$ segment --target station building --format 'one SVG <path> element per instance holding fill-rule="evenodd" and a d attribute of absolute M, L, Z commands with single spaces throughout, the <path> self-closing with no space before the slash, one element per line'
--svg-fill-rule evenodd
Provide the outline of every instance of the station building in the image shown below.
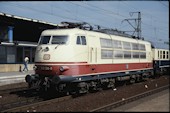
<path fill-rule="evenodd" d="M 26 18 L 21 17 L 13 15 L 2 13 L 0 13 L 0 72 L 6 72 L 21 71 L 23 68 L 23 63 L 25 56 L 28 56 L 29 58 L 29 62 L 28 69 L 33 71 L 35 52 L 36 48 L 41 32 L 46 29 L 53 29 L 57 27 L 57 24 L 50 23 L 38 20 Z"/>

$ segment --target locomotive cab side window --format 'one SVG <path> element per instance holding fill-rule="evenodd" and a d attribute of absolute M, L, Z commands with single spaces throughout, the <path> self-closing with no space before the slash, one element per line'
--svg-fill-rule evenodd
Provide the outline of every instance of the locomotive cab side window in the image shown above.
<path fill-rule="evenodd" d="M 80 45 L 81 43 L 81 39 L 79 35 L 77 38 L 77 40 L 76 44 Z"/>
<path fill-rule="evenodd" d="M 86 37 L 84 36 L 77 36 L 77 39 L 76 44 L 79 45 L 86 45 Z"/>

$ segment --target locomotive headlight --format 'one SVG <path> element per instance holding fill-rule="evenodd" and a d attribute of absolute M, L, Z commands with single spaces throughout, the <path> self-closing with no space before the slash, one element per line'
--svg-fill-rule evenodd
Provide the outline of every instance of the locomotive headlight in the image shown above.
<path fill-rule="evenodd" d="M 37 66 L 33 66 L 33 69 L 36 70 L 37 68 Z"/>
<path fill-rule="evenodd" d="M 70 68 L 67 66 L 60 66 L 59 70 L 62 72 L 68 70 Z"/>

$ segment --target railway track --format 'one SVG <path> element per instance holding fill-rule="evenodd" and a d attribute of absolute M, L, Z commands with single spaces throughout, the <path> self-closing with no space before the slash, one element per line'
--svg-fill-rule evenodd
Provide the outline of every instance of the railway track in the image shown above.
<path fill-rule="evenodd" d="M 18 107 L 6 109 L 1 111 L 2 112 L 19 112 L 23 110 L 28 109 L 35 107 L 38 107 L 42 105 L 46 105 L 51 103 L 55 103 L 67 100 L 72 98 L 72 96 L 66 96 L 58 98 L 57 98 L 44 101 L 45 100 L 40 100 L 38 103 L 37 99 L 35 103 L 35 101 L 31 101 L 30 99 L 28 100 L 32 102 L 32 104 L 28 103 L 25 104 L 27 105 L 23 105 Z M 27 100 L 26 102 L 28 102 Z"/>
<path fill-rule="evenodd" d="M 154 94 L 169 88 L 170 86 L 170 85 L 165 85 L 167 86 L 164 86 L 151 90 L 137 95 L 130 97 L 126 99 L 123 99 L 117 102 L 112 103 L 98 108 L 92 110 L 89 112 L 99 112 L 106 111 L 106 112 L 111 110 L 122 105 L 127 104 L 131 102 L 147 96 Z"/>
<path fill-rule="evenodd" d="M 32 92 L 36 89 L 29 89 L 24 87 L 22 88 L 18 88 L 10 89 L 2 90 L 0 91 L 1 99 L 2 104 L 1 102 L 0 104 L 0 111 L 7 109 L 16 107 L 21 105 L 25 105 L 29 103 L 40 101 L 42 100 L 38 95 L 34 93 L 34 94 L 30 92 Z M 3 103 L 2 98 L 10 99 L 12 99 L 8 101 L 10 102 L 7 102 Z"/>
<path fill-rule="evenodd" d="M 21 88 L 16 88 L 6 89 L 0 90 L 0 95 L 2 95 L 12 92 L 21 91 L 26 90 L 24 91 L 28 90 L 28 87 L 19 87 Z"/>
<path fill-rule="evenodd" d="M 48 100 L 39 100 L 39 103 L 36 99 L 36 103 L 34 100 L 29 99 L 28 102 L 30 103 L 24 102 L 26 103 L 22 102 L 19 102 L 23 105 L 18 107 L 6 109 L 1 111 L 2 112 L 16 112 L 25 111 L 36 108 L 36 107 L 40 107 L 46 105 L 50 105 L 48 104 L 54 103 L 56 104 L 63 101 L 68 100 L 72 98 L 72 96 L 63 96 L 65 97 L 56 98 Z M 92 112 L 97 112 L 108 111 L 114 108 L 118 107 L 122 105 L 127 104 L 131 102 L 147 96 L 154 94 L 169 88 L 169 85 L 165 85 L 167 86 L 163 86 L 149 91 L 133 96 L 123 100 L 112 103 L 98 108 L 91 110 L 89 111 Z M 32 101 L 32 105 L 31 103 Z"/>
<path fill-rule="evenodd" d="M 50 98 L 46 99 L 42 98 L 39 98 L 39 94 L 36 98 L 35 94 L 33 97 L 29 97 L 29 98 L 22 101 L 16 102 L 2 105 L 4 106 L 0 106 L 0 111 L 3 112 L 11 112 L 34 111 L 42 111 L 43 107 L 41 106 L 46 106 L 46 111 L 50 110 L 53 111 L 56 107 L 54 106 L 53 106 L 53 110 L 51 110 L 52 104 L 53 105 L 58 105 L 56 111 L 65 110 L 63 111 L 71 110 L 75 111 L 73 110 L 85 109 L 84 107 L 86 106 L 83 105 L 90 105 L 85 111 L 97 112 L 98 111 L 107 111 L 111 109 L 115 108 L 122 105 L 133 101 L 138 99 L 161 91 L 165 89 L 169 88 L 168 77 L 164 76 L 166 77 L 160 77 L 162 78 L 161 80 L 163 84 L 161 84 L 157 82 L 159 79 L 148 80 L 148 83 L 144 82 L 142 82 L 138 84 L 132 85 L 128 85 L 125 90 L 118 89 L 118 91 L 123 91 L 118 93 L 116 90 L 116 92 L 112 91 L 105 91 L 112 95 L 116 93 L 117 93 L 118 96 L 121 92 L 122 93 L 124 94 L 128 92 L 124 92 L 127 91 L 128 91 L 135 86 L 140 86 L 135 90 L 137 90 L 140 88 L 142 91 L 142 87 L 146 84 L 148 85 L 148 89 L 153 88 L 154 88 L 154 90 L 150 90 L 144 93 L 140 92 L 142 94 L 137 93 L 135 94 L 136 96 L 129 97 L 125 97 L 126 99 L 119 101 L 120 100 L 114 101 L 115 103 L 110 104 L 103 106 L 104 104 L 96 106 L 97 101 L 99 104 L 100 102 L 93 98 L 97 97 L 100 98 L 109 97 L 105 92 L 101 92 L 99 96 L 98 93 L 90 93 L 90 95 L 79 96 L 81 97 L 79 98 L 74 98 L 73 100 L 72 96 L 63 96 L 53 97 L 53 98 L 48 95 Z M 74 109 L 75 106 L 78 106 L 78 104 L 80 108 L 78 108 Z M 85 100 L 88 103 L 84 103 Z M 93 104 L 89 104 L 92 102 Z M 129 90 L 126 89 L 128 88 Z M 104 102 L 103 100 L 102 103 Z M 80 106 L 85 106 L 83 107 Z M 158 84 L 158 88 L 157 86 Z"/>
<path fill-rule="evenodd" d="M 61 97 L 61 95 L 59 95 L 48 93 L 48 95 L 48 97 L 46 93 L 44 93 L 36 92 L 38 91 L 34 88 L 28 89 L 27 87 L 24 87 L 20 88 L 16 88 L 10 89 L 0 90 L 0 94 L 1 98 L 6 98 L 7 101 L 9 98 L 9 102 L 4 101 L 4 103 L 1 99 L 0 108 L 0 112 L 13 111 L 13 109 L 15 109 L 19 110 L 26 107 L 26 106 L 29 107 L 27 106 L 32 106 L 32 104 L 37 105 L 42 105 L 42 103 L 48 103 L 53 101 L 56 100 L 55 102 L 65 100 L 71 98 L 71 95 L 70 97 L 66 96 L 67 97 Z M 52 95 L 50 96 L 49 96 L 50 94 Z"/>

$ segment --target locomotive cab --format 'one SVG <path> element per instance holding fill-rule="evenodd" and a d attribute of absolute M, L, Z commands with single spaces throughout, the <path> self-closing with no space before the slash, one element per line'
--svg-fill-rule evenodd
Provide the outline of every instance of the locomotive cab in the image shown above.
<path fill-rule="evenodd" d="M 40 86 L 40 84 L 46 84 L 46 86 L 48 86 L 47 84 L 50 80 L 51 83 L 57 84 L 61 82 L 71 81 L 73 78 L 69 76 L 79 74 L 79 64 L 86 64 L 88 61 L 88 52 L 87 39 L 84 31 L 74 28 L 76 29 L 65 29 L 59 30 L 61 29 L 51 30 L 46 30 L 42 32 L 36 49 L 35 58 L 35 75 L 29 75 L 25 78 L 28 83 L 32 86 L 36 85 Z M 68 76 L 63 76 L 63 75 L 67 75 Z M 33 76 L 37 75 L 36 76 L 36 77 Z"/>
<path fill-rule="evenodd" d="M 53 68 L 51 72 L 49 72 L 47 73 L 51 75 L 55 75 L 64 74 L 60 71 L 65 67 L 69 67 L 64 65 L 65 64 L 70 64 L 78 62 L 87 62 L 87 54 L 88 52 L 87 43 L 86 39 L 85 34 L 81 33 L 77 34 L 72 33 L 71 31 L 75 30 L 73 29 L 72 28 L 69 32 L 66 28 L 66 30 L 58 30 L 52 31 L 54 30 L 49 30 L 42 32 L 36 51 L 35 57 L 35 61 L 37 68 L 42 66 L 40 65 L 42 64 L 49 65 Z M 48 74 L 44 72 L 43 73 L 42 69 L 37 69 L 36 72 L 38 74 Z M 59 69 L 60 68 L 56 65 L 60 65 L 61 64 L 64 66 Z M 65 70 L 69 70 L 68 68 Z M 63 73 L 65 74 L 67 73 Z"/>

